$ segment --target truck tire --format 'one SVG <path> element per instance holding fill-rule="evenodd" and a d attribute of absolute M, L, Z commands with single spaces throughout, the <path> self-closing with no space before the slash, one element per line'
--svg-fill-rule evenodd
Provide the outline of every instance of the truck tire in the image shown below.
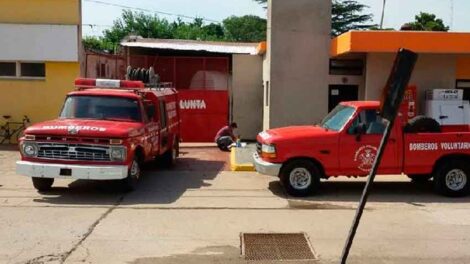
<path fill-rule="evenodd" d="M 136 189 L 141 175 L 141 169 L 138 157 L 136 156 L 135 156 L 130 168 L 128 171 L 128 175 L 125 179 L 121 180 L 121 184 L 124 191 L 129 191 L 127 192 L 133 191 Z"/>
<path fill-rule="evenodd" d="M 54 179 L 52 178 L 39 178 L 33 177 L 32 180 L 34 188 L 40 192 L 45 192 L 50 191 L 52 186 L 54 182 Z"/>
<path fill-rule="evenodd" d="M 318 191 L 320 183 L 321 174 L 319 168 L 312 162 L 308 160 L 295 160 L 288 163 L 281 169 L 280 178 L 281 181 L 288 194 L 297 197 L 302 197 L 307 196 L 313 194 Z"/>
<path fill-rule="evenodd" d="M 422 184 L 428 182 L 432 177 L 432 175 L 417 175 L 413 174 L 415 175 L 408 175 L 412 182 L 418 184 Z"/>
<path fill-rule="evenodd" d="M 176 161 L 179 155 L 179 141 L 178 139 L 174 139 L 173 146 L 172 148 L 163 154 L 162 158 L 163 166 L 166 168 L 170 168 L 176 165 Z"/>
<path fill-rule="evenodd" d="M 417 116 L 408 121 L 408 122 L 404 128 L 404 132 L 407 133 L 440 133 L 441 129 L 440 125 L 437 121 L 432 118 L 427 117 L 423 116 Z"/>
<path fill-rule="evenodd" d="M 442 163 L 438 166 L 433 175 L 434 181 L 434 187 L 437 192 L 445 196 L 452 197 L 461 197 L 470 194 L 470 167 L 466 161 L 461 159 L 452 159 L 454 160 L 449 160 Z"/>

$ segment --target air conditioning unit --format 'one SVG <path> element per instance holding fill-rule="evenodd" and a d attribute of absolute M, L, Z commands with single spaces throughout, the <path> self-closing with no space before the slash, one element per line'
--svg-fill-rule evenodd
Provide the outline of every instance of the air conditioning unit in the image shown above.
<path fill-rule="evenodd" d="M 442 125 L 459 125 L 470 124 L 470 103 L 467 101 L 459 100 L 427 100 L 425 107 L 425 115 L 429 117 L 433 118 L 437 121 Z"/>
<path fill-rule="evenodd" d="M 426 100 L 437 100 L 441 101 L 454 100 L 460 101 L 463 100 L 463 90 L 459 89 L 434 89 L 432 90 L 427 90 L 426 95 Z"/>

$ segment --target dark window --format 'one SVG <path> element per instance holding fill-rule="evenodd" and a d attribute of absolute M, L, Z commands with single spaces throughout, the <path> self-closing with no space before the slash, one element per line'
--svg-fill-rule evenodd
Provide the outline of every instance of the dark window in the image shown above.
<path fill-rule="evenodd" d="M 378 114 L 376 110 L 365 110 L 360 112 L 347 132 L 354 135 L 356 127 L 362 126 L 365 134 L 374 135 L 380 135 L 384 133 L 386 125 L 382 117 Z"/>
<path fill-rule="evenodd" d="M 470 80 L 457 80 L 456 85 L 456 89 L 462 89 L 464 92 L 463 96 L 463 100 L 469 101 L 470 99 Z"/>
<path fill-rule="evenodd" d="M 100 120 L 123 121 L 128 121 L 141 122 L 141 112 L 139 102 L 135 99 L 116 97 L 94 96 L 69 96 L 66 100 L 60 117 L 64 119 L 95 119 Z"/>
<path fill-rule="evenodd" d="M 329 104 L 328 108 L 330 112 L 336 107 L 339 103 L 347 101 L 357 101 L 358 99 L 358 93 L 359 87 L 356 85 L 330 85 L 329 88 Z"/>
<path fill-rule="evenodd" d="M 16 77 L 16 63 L 14 62 L 0 62 L 0 76 L 3 76 Z"/>
<path fill-rule="evenodd" d="M 45 77 L 45 64 L 43 63 L 21 63 L 21 77 Z"/>
<path fill-rule="evenodd" d="M 363 75 L 363 72 L 364 64 L 362 60 L 345 60 L 331 59 L 330 62 L 330 69 L 329 71 L 330 75 Z"/>
<path fill-rule="evenodd" d="M 100 78 L 105 78 L 106 76 L 106 64 L 102 63 L 97 63 L 96 67 L 97 69 L 97 77 Z"/>

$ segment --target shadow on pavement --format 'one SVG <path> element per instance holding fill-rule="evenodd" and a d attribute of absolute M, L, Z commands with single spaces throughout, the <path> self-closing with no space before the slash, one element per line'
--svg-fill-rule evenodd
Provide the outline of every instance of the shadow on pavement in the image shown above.
<path fill-rule="evenodd" d="M 14 144 L 1 144 L 0 147 L 0 151 L 18 151 L 19 149 L 18 150 L 18 145 Z"/>
<path fill-rule="evenodd" d="M 226 166 L 225 162 L 220 160 L 216 161 L 202 160 L 189 157 L 183 157 L 178 160 L 178 165 L 171 170 L 164 170 L 159 168 L 158 165 L 151 165 L 145 166 L 142 177 L 136 191 L 127 193 L 123 192 L 119 182 L 117 181 L 87 181 L 79 180 L 72 182 L 66 187 L 53 187 L 51 191 L 43 194 L 41 198 L 34 199 L 34 202 L 58 205 L 113 205 L 122 199 L 121 205 L 150 204 L 169 204 L 174 202 L 180 198 L 188 189 L 198 189 L 204 187 L 211 186 L 206 181 L 215 179 L 219 172 L 223 170 Z"/>
<path fill-rule="evenodd" d="M 445 197 L 438 194 L 433 191 L 432 180 L 426 183 L 419 184 L 408 182 L 375 182 L 372 189 L 371 194 L 368 201 L 373 202 L 386 202 L 407 203 L 419 206 L 420 203 L 470 203 L 470 197 L 456 198 Z M 287 194 L 279 181 L 273 181 L 269 183 L 269 190 L 274 194 L 280 197 L 303 201 L 316 202 L 358 202 L 366 182 L 333 182 L 323 181 L 317 194 L 307 197 L 292 197 Z"/>

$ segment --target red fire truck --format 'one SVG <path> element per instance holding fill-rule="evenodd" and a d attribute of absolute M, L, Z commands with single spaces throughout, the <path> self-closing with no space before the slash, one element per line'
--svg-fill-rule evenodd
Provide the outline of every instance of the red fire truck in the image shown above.
<path fill-rule="evenodd" d="M 379 102 L 343 102 L 328 115 L 319 125 L 288 127 L 269 130 L 258 134 L 258 150 L 254 157 L 256 170 L 263 174 L 279 176 L 288 193 L 295 196 L 304 196 L 313 193 L 318 189 L 321 179 L 339 176 L 366 176 L 372 167 L 385 127 L 384 121 L 378 114 Z M 377 174 L 406 174 L 414 181 L 429 181 L 432 177 L 436 191 L 447 196 L 464 196 L 470 194 L 470 126 L 441 126 L 433 119 L 419 116 L 412 119 L 404 125 L 399 116 L 393 129 Z"/>
<path fill-rule="evenodd" d="M 173 165 L 179 153 L 180 127 L 179 109 L 176 90 L 151 87 L 146 87 L 142 81 L 135 81 L 92 79 L 76 79 L 75 84 L 77 89 L 67 95 L 62 111 L 57 119 L 36 124 L 28 128 L 19 143 L 22 160 L 17 162 L 17 174 L 31 177 L 35 188 L 40 191 L 48 191 L 56 178 L 91 180 L 120 180 L 127 190 L 134 190 L 141 175 L 141 165 L 158 157 L 162 159 L 166 165 Z"/>

